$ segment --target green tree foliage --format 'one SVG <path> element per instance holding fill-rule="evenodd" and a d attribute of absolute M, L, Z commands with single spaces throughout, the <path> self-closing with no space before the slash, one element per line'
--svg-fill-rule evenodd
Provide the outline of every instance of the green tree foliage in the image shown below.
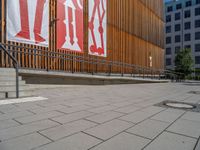
<path fill-rule="evenodd" d="M 181 73 L 182 73 L 186 76 L 190 75 L 192 73 L 193 69 L 193 64 L 194 62 L 192 56 L 191 49 L 183 49 L 176 55 L 175 62 L 175 71 Z"/>

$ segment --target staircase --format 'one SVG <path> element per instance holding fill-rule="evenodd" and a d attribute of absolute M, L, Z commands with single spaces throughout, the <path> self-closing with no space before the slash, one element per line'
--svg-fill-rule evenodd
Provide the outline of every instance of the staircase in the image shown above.
<path fill-rule="evenodd" d="M 12 98 L 16 98 L 16 73 L 14 68 L 0 68 L 0 99 Z M 33 96 L 34 94 L 34 90 L 28 85 L 26 85 L 25 81 L 23 81 L 21 76 L 19 76 L 19 97 L 26 97 Z"/>

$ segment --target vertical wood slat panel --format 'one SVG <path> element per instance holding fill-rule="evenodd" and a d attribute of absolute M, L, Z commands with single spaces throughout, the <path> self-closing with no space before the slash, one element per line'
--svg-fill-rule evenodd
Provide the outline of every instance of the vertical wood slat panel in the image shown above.
<path fill-rule="evenodd" d="M 75 52 L 65 51 L 56 49 L 56 17 L 56 0 L 50 0 L 49 11 L 49 20 L 50 24 L 49 29 L 49 48 L 20 43 L 11 43 L 14 45 L 23 47 L 21 48 L 11 48 L 18 51 L 17 58 L 19 61 L 21 67 L 25 68 L 42 69 L 49 70 L 72 71 L 78 72 L 83 71 L 90 72 L 94 70 L 104 72 L 108 71 L 108 67 L 101 65 L 94 65 L 67 60 L 64 61 L 57 56 L 68 58 L 60 53 L 71 54 L 78 56 L 89 57 L 89 59 L 97 58 L 99 60 L 105 60 L 122 62 L 130 64 L 134 64 L 149 67 L 149 56 L 152 55 L 153 59 L 153 68 L 163 69 L 164 65 L 163 61 L 164 57 L 164 37 L 163 6 L 162 0 L 108 0 L 107 17 L 108 24 L 107 25 L 107 41 L 108 57 L 105 58 L 88 55 L 88 4 L 89 0 L 84 0 L 84 54 L 80 54 Z M 4 21 L 6 18 L 5 10 L 6 6 L 5 4 L 6 0 L 1 0 L 1 23 L 0 25 L 1 29 L 0 33 L 1 35 L 0 42 L 4 44 L 6 35 Z M 9 67 L 9 60 L 1 51 L 0 56 L 0 66 Z M 126 68 L 122 67 L 114 67 L 111 69 L 115 72 L 131 72 L 132 68 Z M 42 50 L 40 52 L 36 49 Z M 50 53 L 54 51 L 54 54 Z M 36 56 L 37 53 L 40 56 Z"/>

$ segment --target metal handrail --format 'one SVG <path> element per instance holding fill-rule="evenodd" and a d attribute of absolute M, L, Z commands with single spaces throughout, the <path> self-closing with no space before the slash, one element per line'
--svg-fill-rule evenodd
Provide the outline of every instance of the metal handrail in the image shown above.
<path fill-rule="evenodd" d="M 74 61 L 82 64 L 83 63 L 87 63 L 93 65 L 106 65 L 104 66 L 108 67 L 108 72 L 107 72 L 109 76 L 113 73 L 112 71 L 112 67 L 117 67 L 130 68 L 132 69 L 131 74 L 131 76 L 134 75 L 134 71 L 136 71 L 136 72 L 135 76 L 144 77 L 142 78 L 148 77 L 155 78 L 157 74 L 157 77 L 158 75 L 159 79 L 165 77 L 165 78 L 169 77 L 171 79 L 177 79 L 179 78 L 181 74 L 167 70 L 156 69 L 148 67 L 140 66 L 135 64 L 131 64 L 115 61 L 111 61 L 103 59 L 94 58 L 82 56 L 78 56 L 73 54 L 58 52 L 54 52 L 46 50 L 39 49 L 33 48 L 29 48 L 17 45 L 7 44 L 0 43 L 1 45 L 10 47 L 14 47 L 16 49 L 9 49 L 9 53 L 10 52 L 21 54 L 33 55 L 51 58 L 56 58 L 60 59 L 64 61 L 66 60 L 70 61 Z M 27 51 L 17 51 L 16 48 L 24 48 L 29 50 Z M 123 71 L 120 73 L 122 77 L 125 73 Z M 36 51 L 41 52 L 40 54 L 34 52 Z M 94 70 L 93 68 L 91 73 L 94 74 Z M 73 66 L 71 72 L 74 73 Z M 47 68 L 47 71 L 49 71 L 49 68 Z"/>
<path fill-rule="evenodd" d="M 13 62 L 13 66 L 15 67 L 16 73 L 16 97 L 19 98 L 19 70 L 18 72 L 19 68 L 18 61 L 8 52 L 4 46 L 0 43 L 0 49 L 4 51 L 9 57 L 10 58 L 11 58 Z"/>

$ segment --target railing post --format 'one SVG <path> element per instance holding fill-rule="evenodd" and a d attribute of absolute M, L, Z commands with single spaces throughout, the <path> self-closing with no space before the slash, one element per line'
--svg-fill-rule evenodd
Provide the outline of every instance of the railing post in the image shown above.
<path fill-rule="evenodd" d="M 18 78 L 19 75 L 18 64 L 16 64 L 16 98 L 19 98 L 19 76 Z"/>

